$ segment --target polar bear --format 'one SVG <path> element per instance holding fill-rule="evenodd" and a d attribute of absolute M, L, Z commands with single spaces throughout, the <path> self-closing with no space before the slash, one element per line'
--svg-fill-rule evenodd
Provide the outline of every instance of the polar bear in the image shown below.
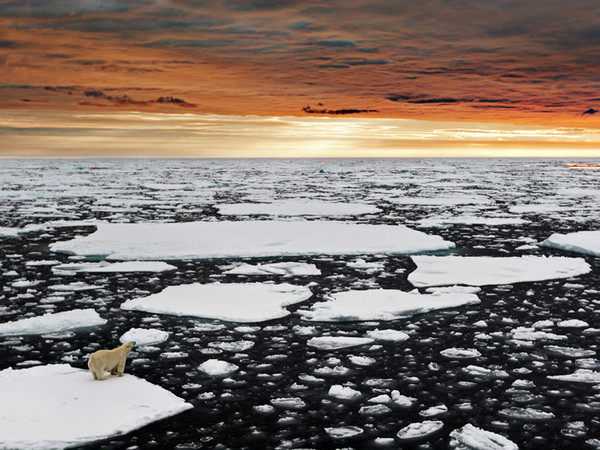
<path fill-rule="evenodd" d="M 91 355 L 88 361 L 88 366 L 95 380 L 105 380 L 104 372 L 109 370 L 111 375 L 123 376 L 124 369 L 127 356 L 136 343 L 131 341 L 111 350 L 98 350 Z"/>

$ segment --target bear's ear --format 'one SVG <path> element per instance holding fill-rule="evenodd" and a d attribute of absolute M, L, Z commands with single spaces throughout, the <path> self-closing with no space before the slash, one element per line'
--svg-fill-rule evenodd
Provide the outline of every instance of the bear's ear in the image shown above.
<path fill-rule="evenodd" d="M 134 341 L 131 342 L 132 346 L 131 344 L 132 347 L 136 345 L 136 342 Z"/>

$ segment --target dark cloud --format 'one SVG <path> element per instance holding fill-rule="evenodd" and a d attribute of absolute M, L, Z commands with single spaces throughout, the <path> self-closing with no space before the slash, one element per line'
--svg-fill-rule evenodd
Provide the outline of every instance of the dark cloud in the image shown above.
<path fill-rule="evenodd" d="M 201 48 L 224 47 L 233 45 L 235 41 L 228 39 L 191 39 L 170 38 L 141 44 L 139 44 L 145 47 L 168 48 L 180 48 L 193 47 Z"/>
<path fill-rule="evenodd" d="M 21 48 L 23 45 L 23 43 L 17 41 L 7 40 L 0 39 L 0 48 L 12 49 Z"/>
<path fill-rule="evenodd" d="M 324 109 L 317 109 L 313 108 L 309 105 L 302 108 L 303 112 L 311 114 L 339 115 L 355 114 L 364 113 L 368 113 L 379 112 L 378 110 L 370 109 L 341 109 L 333 110 L 322 108 Z M 323 105 L 319 104 L 321 106 Z"/>
<path fill-rule="evenodd" d="M 584 115 L 593 115 L 599 112 L 599 110 L 592 108 L 590 108 L 588 109 L 582 113 L 582 117 Z"/>
<path fill-rule="evenodd" d="M 193 108 L 198 106 L 182 99 L 170 96 L 163 96 L 150 100 L 136 100 L 130 97 L 126 94 L 118 96 L 109 95 L 101 90 L 89 89 L 84 91 L 84 95 L 87 97 L 93 97 L 93 98 L 106 100 L 117 106 L 151 106 L 155 104 L 171 104 L 182 107 L 186 107 Z M 84 106 L 110 106 L 109 104 L 101 103 L 103 104 L 94 103 L 87 101 L 83 101 L 78 104 Z"/>
<path fill-rule="evenodd" d="M 406 95 L 400 94 L 388 94 L 390 95 L 386 96 L 386 99 L 395 102 L 397 102 L 401 100 L 408 100 L 412 97 Z"/>
<path fill-rule="evenodd" d="M 312 46 L 324 47 L 333 48 L 350 48 L 356 47 L 356 42 L 347 40 L 321 40 L 313 42 L 308 42 L 307 45 Z"/>

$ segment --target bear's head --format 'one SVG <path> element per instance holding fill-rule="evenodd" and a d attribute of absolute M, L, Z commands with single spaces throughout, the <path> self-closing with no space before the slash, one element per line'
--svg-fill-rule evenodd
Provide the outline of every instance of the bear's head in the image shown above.
<path fill-rule="evenodd" d="M 122 346 L 126 348 L 128 352 L 135 346 L 136 342 L 132 341 L 131 341 L 124 343 Z"/>

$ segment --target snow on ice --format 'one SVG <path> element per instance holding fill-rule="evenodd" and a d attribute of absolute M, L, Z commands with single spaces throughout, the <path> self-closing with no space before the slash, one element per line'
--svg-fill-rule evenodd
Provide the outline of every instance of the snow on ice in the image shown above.
<path fill-rule="evenodd" d="M 239 369 L 239 366 L 225 361 L 214 359 L 210 359 L 199 365 L 199 370 L 207 375 L 217 377 L 223 377 L 231 375 Z"/>
<path fill-rule="evenodd" d="M 566 251 L 585 254 L 600 257 L 600 230 L 593 231 L 582 231 L 565 234 L 554 233 L 540 244 L 542 246 L 559 249 Z"/>
<path fill-rule="evenodd" d="M 147 223 L 125 224 L 98 224 L 95 232 L 87 236 L 75 238 L 69 241 L 59 242 L 50 245 L 51 251 L 90 257 L 103 257 L 113 260 L 169 260 L 238 257 L 259 257 L 288 255 L 329 254 L 399 253 L 404 254 L 449 249 L 455 245 L 438 236 L 426 234 L 401 225 L 381 225 L 359 224 L 331 221 L 235 221 L 227 222 Z"/>
<path fill-rule="evenodd" d="M 408 443 L 422 440 L 431 436 L 441 430 L 444 426 L 443 422 L 435 420 L 422 421 L 424 422 L 413 423 L 401 429 L 397 434 L 398 440 L 403 443 Z"/>
<path fill-rule="evenodd" d="M 49 313 L 39 316 L 31 317 L 10 322 L 0 324 L 0 336 L 13 335 L 22 335 L 41 334 L 65 331 L 79 328 L 92 327 L 102 325 L 108 322 L 92 309 L 79 309 L 75 310 L 55 313 Z"/>
<path fill-rule="evenodd" d="M 315 303 L 308 311 L 299 311 L 304 320 L 326 322 L 368 321 L 377 320 L 388 321 L 436 310 L 480 303 L 479 298 L 475 294 L 453 293 L 439 294 L 433 295 L 421 294 L 415 291 L 407 292 L 396 290 L 377 289 L 377 290 L 358 290 L 336 293 L 331 295 L 332 299 L 324 302 Z"/>
<path fill-rule="evenodd" d="M 374 339 L 348 336 L 321 336 L 319 337 L 313 337 L 307 341 L 307 345 L 323 350 L 331 350 L 366 345 L 374 342 Z"/>
<path fill-rule="evenodd" d="M 0 372 L 0 397 L 2 401 L 0 412 L 0 448 L 27 448 L 31 449 L 79 446 L 94 441 L 124 434 L 161 419 L 175 415 L 193 407 L 189 404 L 162 388 L 127 373 L 124 377 L 111 377 L 101 382 L 93 380 L 89 371 L 63 364 L 39 366 L 20 370 L 7 369 Z"/>
<path fill-rule="evenodd" d="M 306 301 L 312 294 L 309 288 L 285 283 L 281 284 L 252 283 L 226 284 L 215 283 L 209 284 L 202 284 L 196 283 L 188 285 L 170 286 L 158 293 L 145 297 L 128 300 L 121 305 L 121 309 L 142 311 L 180 316 L 191 316 L 243 323 L 260 322 L 281 318 L 291 314 L 283 307 Z"/>
<path fill-rule="evenodd" d="M 434 256 L 420 255 L 411 257 L 418 268 L 409 275 L 408 279 L 414 286 L 421 287 L 440 285 L 463 284 L 476 286 L 506 284 L 562 278 L 567 278 L 584 274 L 591 272 L 591 267 L 583 258 L 549 257 L 526 256 L 518 257 L 472 257 L 450 256 Z"/>

